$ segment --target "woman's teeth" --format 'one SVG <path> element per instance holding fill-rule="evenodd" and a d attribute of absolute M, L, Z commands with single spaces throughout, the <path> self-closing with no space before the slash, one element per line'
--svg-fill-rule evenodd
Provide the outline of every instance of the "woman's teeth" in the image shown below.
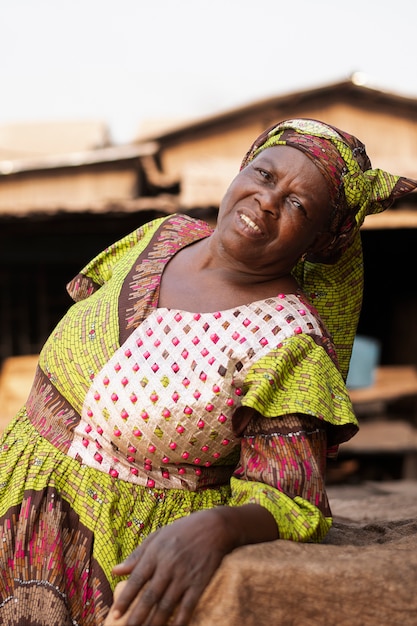
<path fill-rule="evenodd" d="M 241 218 L 244 223 L 255 231 L 260 232 L 260 228 L 247 216 L 245 214 L 241 214 Z"/>

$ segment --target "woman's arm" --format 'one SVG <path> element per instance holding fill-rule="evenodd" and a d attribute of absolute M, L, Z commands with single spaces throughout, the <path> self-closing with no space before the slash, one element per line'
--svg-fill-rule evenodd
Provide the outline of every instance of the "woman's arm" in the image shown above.
<path fill-rule="evenodd" d="M 327 501 L 325 497 L 323 476 L 326 445 L 326 436 L 319 421 L 306 416 L 286 416 L 269 420 L 258 415 L 246 428 L 242 441 L 242 454 L 236 477 L 232 481 L 232 505 L 193 513 L 189 516 L 159 530 L 148 537 L 125 562 L 113 568 L 116 576 L 129 576 L 116 598 L 105 626 L 127 626 L 145 623 L 150 626 L 166 625 L 171 615 L 176 614 L 170 623 L 174 626 L 188 624 L 202 594 L 226 554 L 240 546 L 274 540 L 280 537 L 302 540 L 319 540 L 329 527 Z M 313 504 L 312 500 L 321 506 L 322 511 Z"/>
<path fill-rule="evenodd" d="M 325 489 L 325 478 L 327 443 L 326 423 L 312 416 L 294 414 L 273 418 L 266 418 L 259 415 L 248 422 L 242 434 L 240 463 L 231 482 L 233 496 L 229 502 L 231 506 L 255 502 L 267 508 L 276 520 L 280 538 L 298 541 L 321 541 L 331 526 L 330 510 Z"/>
<path fill-rule="evenodd" d="M 105 626 L 127 626 L 141 624 L 152 626 L 166 626 L 170 617 L 176 613 L 171 624 L 181 626 L 189 623 L 194 609 L 210 580 L 220 565 L 224 556 L 239 546 L 278 539 L 277 527 L 273 516 L 264 508 L 256 503 L 238 507 L 219 507 L 194 513 L 167 526 L 150 535 L 130 556 L 126 561 L 114 568 L 114 573 L 119 576 L 129 575 L 129 579 L 122 585 L 122 590 L 115 594 L 115 601 Z"/>

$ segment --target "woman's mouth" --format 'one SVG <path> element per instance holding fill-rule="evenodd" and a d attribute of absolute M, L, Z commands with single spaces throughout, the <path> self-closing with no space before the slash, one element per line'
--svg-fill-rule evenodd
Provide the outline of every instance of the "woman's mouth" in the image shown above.
<path fill-rule="evenodd" d="M 244 224 L 255 232 L 259 234 L 262 232 L 258 225 L 254 222 L 246 215 L 242 213 L 240 214 L 240 218 L 244 223 Z"/>

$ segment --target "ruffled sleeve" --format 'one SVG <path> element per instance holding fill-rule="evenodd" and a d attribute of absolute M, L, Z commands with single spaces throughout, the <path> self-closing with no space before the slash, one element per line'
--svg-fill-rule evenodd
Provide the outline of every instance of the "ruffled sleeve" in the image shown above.
<path fill-rule="evenodd" d="M 161 223 L 168 218 L 159 218 L 142 226 L 105 249 L 87 264 L 67 285 L 67 291 L 74 301 L 77 302 L 86 298 L 96 291 L 103 285 L 110 280 L 115 266 L 128 251 L 139 243 L 141 246 L 137 253 L 144 249 Z"/>
<path fill-rule="evenodd" d="M 276 349 L 252 365 L 245 379 L 242 407 L 236 412 L 234 419 L 238 431 L 239 410 L 243 417 L 241 424 L 247 423 L 244 416 L 251 415 L 250 423 L 242 426 L 240 463 L 231 480 L 232 496 L 231 505 L 238 506 L 255 502 L 267 509 L 275 519 L 280 538 L 298 541 L 321 541 L 329 530 L 332 520 L 324 483 L 326 456 L 335 452 L 339 443 L 350 438 L 359 428 L 345 384 L 325 338 L 302 334 L 287 339 Z"/>
<path fill-rule="evenodd" d="M 359 429 L 350 398 L 343 379 L 335 364 L 321 344 L 320 339 L 304 334 L 290 338 L 282 342 L 281 346 L 256 362 L 250 369 L 245 379 L 245 394 L 242 400 L 242 405 L 256 410 L 259 414 L 269 418 L 293 414 L 302 414 L 312 416 L 326 423 L 329 448 L 349 440 Z"/>

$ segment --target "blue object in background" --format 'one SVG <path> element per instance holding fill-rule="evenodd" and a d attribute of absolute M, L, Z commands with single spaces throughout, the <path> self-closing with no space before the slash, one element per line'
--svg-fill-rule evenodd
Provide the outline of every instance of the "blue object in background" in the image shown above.
<path fill-rule="evenodd" d="M 381 347 L 379 341 L 373 338 L 359 335 L 357 335 L 354 341 L 352 353 L 348 375 L 346 383 L 348 388 L 352 389 L 371 386 L 374 382 L 376 369 L 379 363 Z"/>

